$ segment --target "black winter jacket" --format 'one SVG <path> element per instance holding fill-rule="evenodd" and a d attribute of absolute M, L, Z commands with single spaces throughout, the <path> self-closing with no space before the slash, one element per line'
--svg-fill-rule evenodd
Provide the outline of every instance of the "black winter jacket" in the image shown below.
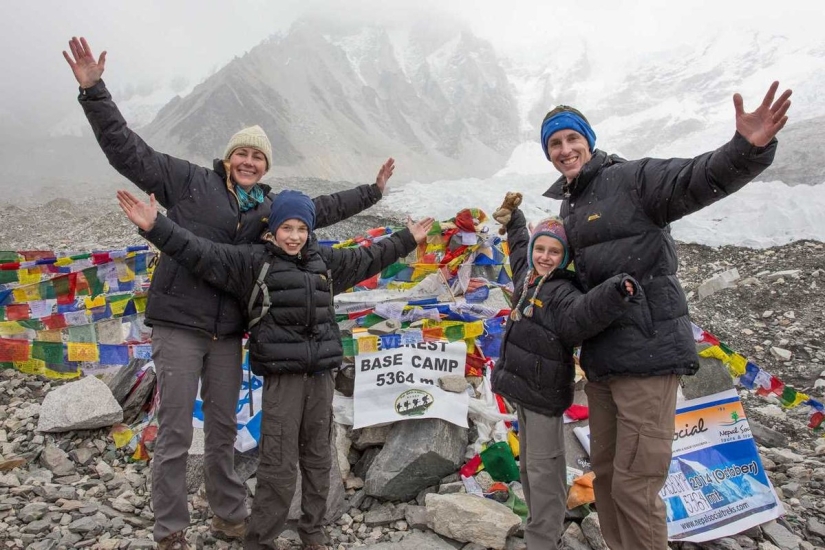
<path fill-rule="evenodd" d="M 549 416 L 560 416 L 573 402 L 575 373 L 572 349 L 583 340 L 603 330 L 614 320 L 633 308 L 639 298 L 627 296 L 624 281 L 629 279 L 638 290 L 639 284 L 624 275 L 616 275 L 584 295 L 575 285 L 573 272 L 558 269 L 544 283 L 537 296 L 532 317 L 523 316 L 518 322 L 510 319 L 503 339 L 501 357 L 492 374 L 493 391 L 532 411 Z M 507 227 L 514 286 L 513 304 L 515 308 L 521 295 L 524 279 L 529 271 L 527 253 L 529 238 L 523 213 L 516 209 Z M 537 283 L 537 279 L 529 285 L 522 309 L 527 306 Z"/>
<path fill-rule="evenodd" d="M 167 211 L 169 218 L 197 235 L 218 243 L 243 244 L 258 242 L 271 208 L 270 187 L 262 185 L 267 196 L 264 202 L 245 212 L 240 212 L 237 197 L 229 187 L 223 161 L 216 159 L 212 170 L 155 151 L 139 136 L 130 130 L 102 81 L 92 87 L 80 90 L 79 100 L 90 123 L 99 144 L 111 165 L 123 176 L 147 193 L 154 193 L 157 200 Z M 183 269 L 177 263 L 162 257 L 153 275 L 146 312 L 146 323 L 201 330 L 217 337 L 241 335 L 246 329 L 241 305 L 234 299 Z M 382 195 L 376 184 L 372 184 L 313 199 L 316 209 L 316 227 L 325 227 L 347 218 L 375 204 Z"/>
<path fill-rule="evenodd" d="M 257 375 L 286 374 L 308 374 L 340 367 L 343 355 L 339 331 L 333 307 L 333 296 L 374 275 L 414 250 L 417 245 L 408 229 L 404 229 L 368 247 L 337 249 L 319 245 L 313 234 L 298 256 L 289 256 L 271 242 L 235 246 L 215 243 L 199 237 L 177 225 L 165 216 L 158 215 L 155 226 L 143 235 L 183 268 L 220 289 L 227 291 L 246 306 L 249 302 L 264 263 L 270 263 L 264 282 L 269 292 L 271 307 L 250 332 L 250 366 Z M 251 313 L 253 317 L 261 315 L 263 294 L 259 292 Z"/>
<path fill-rule="evenodd" d="M 596 381 L 615 375 L 636 375 L 694 374 L 699 365 L 690 323 L 685 295 L 676 276 L 678 265 L 675 244 L 671 236 L 669 224 L 739 190 L 771 164 L 776 148 L 776 140 L 763 147 L 754 147 L 737 132 L 732 140 L 714 151 L 689 159 L 646 159 L 627 161 L 598 150 L 570 184 L 562 177 L 544 195 L 563 200 L 561 212 L 579 280 L 586 291 L 618 273 L 628 273 L 640 282 L 644 290 L 642 304 L 610 325 L 607 329 L 582 343 L 581 364 L 589 379 Z"/>

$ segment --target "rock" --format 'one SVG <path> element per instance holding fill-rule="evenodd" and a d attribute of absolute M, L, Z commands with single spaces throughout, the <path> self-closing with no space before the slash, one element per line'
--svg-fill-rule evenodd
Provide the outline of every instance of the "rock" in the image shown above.
<path fill-rule="evenodd" d="M 469 385 L 464 375 L 444 375 L 438 381 L 438 385 L 442 390 L 454 393 L 460 393 L 465 391 Z"/>
<path fill-rule="evenodd" d="M 790 361 L 793 356 L 793 352 L 779 347 L 771 347 L 770 351 L 772 355 L 781 361 Z"/>
<path fill-rule="evenodd" d="M 27 459 L 20 457 L 16 457 L 1 461 L 0 462 L 0 472 L 6 472 L 22 466 L 28 462 Z"/>
<path fill-rule="evenodd" d="M 198 491 L 204 479 L 204 456 L 205 436 L 203 428 L 194 427 L 193 430 L 193 437 L 187 457 L 186 470 L 186 478 L 187 490 L 189 494 L 193 494 Z M 250 456 L 254 456 L 254 466 L 248 475 L 240 477 L 243 482 L 253 473 L 257 467 L 258 462 L 257 447 L 250 452 Z M 238 464 L 240 453 L 235 452 L 235 469 L 238 473 Z"/>
<path fill-rule="evenodd" d="M 579 525 L 575 522 L 571 522 L 563 534 L 561 543 L 560 550 L 591 550 L 586 538 Z"/>
<path fill-rule="evenodd" d="M 809 534 L 825 539 L 825 525 L 817 519 L 813 517 L 809 517 L 806 521 L 806 529 Z"/>
<path fill-rule="evenodd" d="M 128 396 L 123 405 L 123 422 L 127 424 L 131 424 L 137 421 L 142 411 L 148 400 L 152 398 L 153 393 L 155 386 L 156 374 L 154 369 L 149 368 L 144 371 L 137 386 Z"/>
<path fill-rule="evenodd" d="M 350 437 L 351 427 L 335 422 L 334 425 L 335 447 L 338 457 L 338 462 L 341 472 L 341 477 L 346 480 L 350 474 L 350 464 L 347 458 L 352 443 Z M 364 478 L 355 474 L 359 477 Z"/>
<path fill-rule="evenodd" d="M 503 550 L 506 545 L 507 537 L 515 532 L 521 524 L 521 519 L 504 505 L 485 498 L 464 494 L 454 494 L 446 495 L 430 494 L 425 498 L 429 525 L 437 533 L 461 542 L 473 542 L 488 548 Z"/>
<path fill-rule="evenodd" d="M 408 535 L 398 542 L 384 542 L 368 546 L 370 550 L 455 550 L 456 547 L 443 539 L 436 534 L 431 532 L 413 532 Z"/>
<path fill-rule="evenodd" d="M 377 447 L 369 447 L 363 451 L 357 462 L 352 466 L 352 473 L 362 479 L 365 479 L 370 467 L 378 455 L 381 451 L 381 448 Z"/>
<path fill-rule="evenodd" d="M 62 432 L 76 430 L 92 429 L 110 426 L 123 420 L 123 411 L 106 384 L 94 376 L 86 376 L 77 381 L 71 382 L 57 388 L 48 393 L 44 399 L 41 407 L 37 430 L 41 432 Z"/>
<path fill-rule="evenodd" d="M 394 506 L 391 504 L 385 504 L 366 513 L 364 519 L 364 524 L 370 527 L 388 525 L 406 518 L 406 504 L 402 504 L 398 506 Z"/>
<path fill-rule="evenodd" d="M 352 442 L 352 447 L 358 450 L 364 450 L 370 447 L 384 445 L 394 424 L 387 424 L 389 425 L 368 427 L 352 430 L 351 438 Z"/>
<path fill-rule="evenodd" d="M 405 519 L 410 529 L 424 529 L 428 528 L 427 521 L 427 510 L 426 506 L 408 505 L 405 508 Z"/>
<path fill-rule="evenodd" d="M 105 462 L 101 460 L 95 465 L 95 470 L 100 480 L 106 482 L 112 480 L 114 477 L 114 472 L 112 468 Z"/>
<path fill-rule="evenodd" d="M 608 547 L 602 535 L 598 515 L 597 513 L 591 513 L 582 521 L 581 528 L 584 535 L 593 550 L 608 550 Z"/>
<path fill-rule="evenodd" d="M 78 464 L 82 466 L 86 466 L 91 463 L 98 454 L 96 448 L 90 448 L 86 447 L 72 450 L 69 454 L 73 461 Z"/>
<path fill-rule="evenodd" d="M 774 447 L 785 448 L 788 444 L 788 440 L 787 436 L 760 423 L 751 418 L 748 418 L 748 423 L 751 429 L 751 433 L 755 441 L 759 444 L 768 447 Z"/>
<path fill-rule="evenodd" d="M 776 280 L 788 277 L 794 277 L 799 276 L 800 270 L 796 269 L 797 270 L 787 270 L 770 273 L 767 278 L 772 281 L 776 281 Z"/>
<path fill-rule="evenodd" d="M 686 376 L 682 377 L 682 381 L 683 385 L 682 390 L 686 399 L 693 399 L 720 392 L 733 388 L 733 381 L 726 366 L 720 361 L 714 358 L 699 357 L 700 367 L 695 376 Z"/>
<path fill-rule="evenodd" d="M 735 281 L 740 278 L 738 270 L 734 268 L 718 274 L 707 280 L 699 286 L 697 292 L 700 300 L 701 300 L 723 289 L 735 286 Z"/>
<path fill-rule="evenodd" d="M 783 550 L 797 550 L 801 539 L 776 521 L 771 521 L 761 526 L 764 534 L 771 542 Z"/>
<path fill-rule="evenodd" d="M 43 465 L 56 476 L 65 476 L 75 473 L 75 468 L 74 463 L 70 460 L 68 455 L 61 449 L 52 445 L 47 445 L 41 454 L 40 460 Z"/>
<path fill-rule="evenodd" d="M 418 492 L 427 487 L 438 483 L 444 476 L 456 472 L 462 461 L 467 442 L 467 429 L 459 427 L 439 419 L 427 419 L 423 420 L 408 420 L 395 423 L 386 443 L 367 473 L 365 488 L 368 495 L 394 501 L 404 501 L 412 499 Z"/>
<path fill-rule="evenodd" d="M 47 512 L 49 508 L 49 504 L 40 502 L 27 504 L 17 514 L 19 519 L 24 523 L 30 523 L 33 521 L 41 519 Z"/>
<path fill-rule="evenodd" d="M 115 375 L 107 384 L 115 399 L 121 404 L 125 403 L 126 399 L 135 383 L 137 374 L 146 363 L 148 361 L 144 359 L 132 358 L 127 365 L 119 369 Z"/>

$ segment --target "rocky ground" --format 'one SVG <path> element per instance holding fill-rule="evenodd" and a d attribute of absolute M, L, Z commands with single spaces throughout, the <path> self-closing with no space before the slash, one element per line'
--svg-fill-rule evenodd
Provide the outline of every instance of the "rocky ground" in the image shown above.
<path fill-rule="evenodd" d="M 131 462 L 123 451 L 115 449 L 107 429 L 42 435 L 36 431 L 39 406 L 48 390 L 61 383 L 5 371 L 0 372 L 0 545 L 9 548 L 151 548 L 150 469 L 142 462 Z M 787 385 L 825 402 L 825 245 L 814 242 L 798 242 L 765 250 L 680 244 L 680 279 L 687 293 L 693 321 Z M 807 428 L 810 407 L 783 409 L 776 398 L 763 398 L 741 388 L 740 394 L 752 424 L 764 465 L 788 513 L 779 520 L 726 539 L 701 544 L 673 543 L 671 548 L 745 549 L 825 548 L 825 440 Z M 0 250 L 57 248 L 64 249 L 117 248 L 140 242 L 135 232 L 110 199 L 101 198 L 81 203 L 59 198 L 41 206 L 18 207 L 0 203 Z M 420 498 L 404 503 L 386 503 L 367 497 L 358 485 L 351 485 L 345 496 L 345 513 L 329 530 L 339 550 L 371 544 L 376 550 L 394 548 L 454 548 L 479 549 L 478 545 L 460 543 L 436 536 L 421 522 Z M 192 521 L 189 537 L 203 547 L 241 548 L 215 539 L 207 532 L 210 512 L 201 491 L 189 496 Z M 321 237 L 342 238 L 401 217 L 396 213 L 380 211 L 375 215 L 356 218 Z M 589 527 L 595 517 L 584 523 L 572 522 L 565 539 L 567 549 L 602 548 Z M 447 493 L 459 478 L 450 475 L 434 490 Z M 507 548 L 525 548 L 518 532 L 507 540 Z M 311 182 L 317 193 L 335 189 L 335 185 Z M 354 469 L 360 457 L 356 452 L 349 457 Z M 714 278 L 734 280 L 726 285 L 711 282 Z"/>

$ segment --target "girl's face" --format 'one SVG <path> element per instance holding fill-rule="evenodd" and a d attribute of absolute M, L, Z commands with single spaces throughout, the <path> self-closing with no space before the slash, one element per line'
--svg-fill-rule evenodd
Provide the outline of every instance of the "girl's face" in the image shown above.
<path fill-rule="evenodd" d="M 539 276 L 543 276 L 551 272 L 561 265 L 564 258 L 564 248 L 559 240 L 546 235 L 542 235 L 535 240 L 532 251 L 532 260 L 533 266 Z"/>
<path fill-rule="evenodd" d="M 289 255 L 297 255 L 306 243 L 308 238 L 309 232 L 307 225 L 304 222 L 297 219 L 287 219 L 277 229 L 275 233 L 275 241 L 277 245 Z"/>

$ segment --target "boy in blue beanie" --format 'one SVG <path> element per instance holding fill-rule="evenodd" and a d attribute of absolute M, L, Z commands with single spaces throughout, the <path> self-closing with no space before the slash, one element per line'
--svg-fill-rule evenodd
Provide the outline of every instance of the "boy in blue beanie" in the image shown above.
<path fill-rule="evenodd" d="M 525 538 L 527 548 L 558 550 L 563 529 L 566 505 L 566 467 L 562 414 L 573 402 L 575 373 L 573 350 L 580 342 L 602 330 L 611 322 L 623 315 L 637 303 L 635 280 L 623 274 L 612 277 L 585 295 L 574 285 L 574 274 L 566 268 L 569 262 L 567 239 L 562 222 L 555 218 L 543 219 L 529 234 L 520 208 L 521 194 L 509 193 L 503 204 L 492 216 L 506 227 L 514 285 L 513 307 L 503 340 L 501 356 L 492 373 L 492 389 L 516 405 L 519 423 L 520 477 L 528 510 Z"/>
<path fill-rule="evenodd" d="M 236 245 L 218 244 L 198 237 L 158 213 L 152 194 L 149 206 L 125 191 L 118 191 L 118 200 L 127 217 L 140 228 L 142 235 L 186 269 L 215 286 L 236 296 L 243 304 L 248 304 L 250 364 L 254 373 L 265 377 L 257 487 L 244 545 L 246 549 L 275 548 L 275 540 L 285 525 L 297 478 L 297 462 L 302 470 L 302 514 L 297 527 L 304 549 L 317 550 L 329 548 L 323 525 L 330 480 L 333 381 L 333 369 L 339 367 L 344 357 L 332 297 L 384 269 L 411 252 L 424 240 L 434 221 L 428 217 L 368 247 L 336 249 L 319 245 L 314 235 L 315 209 L 311 198 L 297 191 L 283 191 L 274 198 L 262 244 Z"/>

